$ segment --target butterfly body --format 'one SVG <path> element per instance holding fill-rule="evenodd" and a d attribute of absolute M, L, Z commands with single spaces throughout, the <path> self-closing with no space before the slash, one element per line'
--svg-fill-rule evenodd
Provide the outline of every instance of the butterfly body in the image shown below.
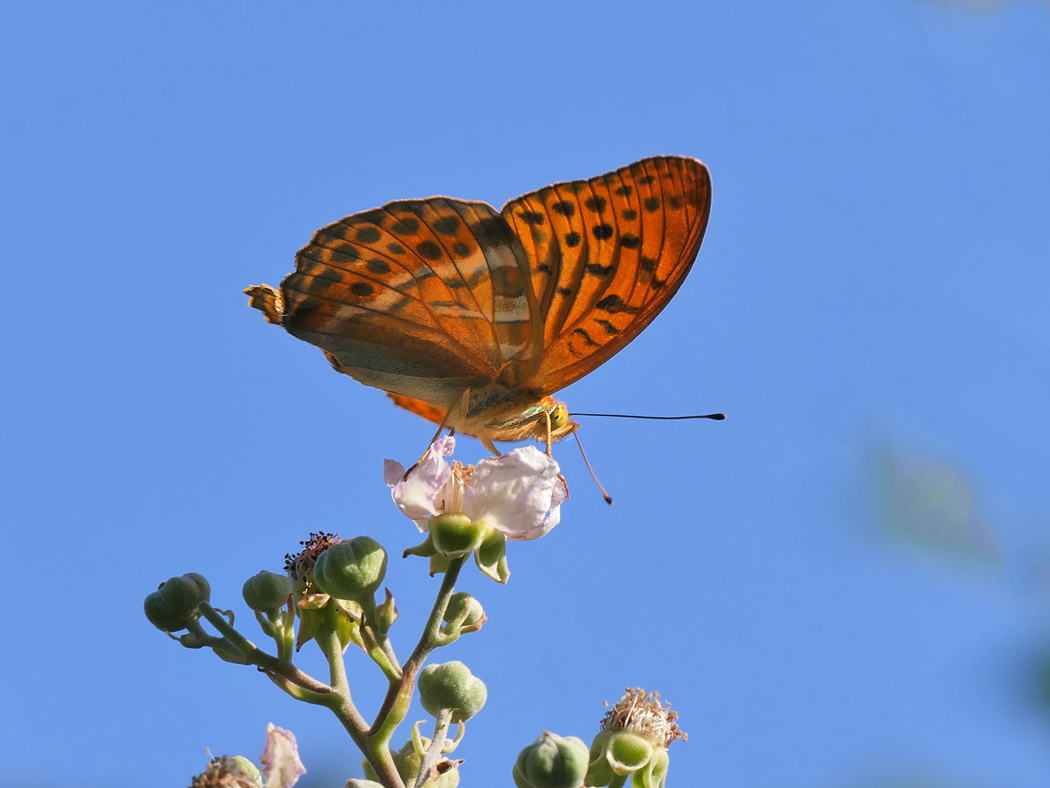
<path fill-rule="evenodd" d="M 549 396 L 600 365 L 637 335 L 676 293 L 700 248 L 710 209 L 710 180 L 705 166 L 692 159 L 657 156 L 596 178 L 553 185 L 511 201 L 499 212 L 486 204 L 440 197 L 394 202 L 323 227 L 297 255 L 296 268 L 277 289 L 264 285 L 247 288 L 253 306 L 297 337 L 321 347 L 336 370 L 388 393 L 396 404 L 464 434 L 477 436 L 493 451 L 492 441 L 556 440 L 576 430 L 563 405 Z"/>

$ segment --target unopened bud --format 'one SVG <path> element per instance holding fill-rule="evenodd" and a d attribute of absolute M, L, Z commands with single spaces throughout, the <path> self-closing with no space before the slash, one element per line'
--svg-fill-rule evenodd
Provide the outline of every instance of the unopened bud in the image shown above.
<path fill-rule="evenodd" d="M 588 750 L 586 744 L 578 737 L 563 737 L 545 731 L 542 736 L 529 746 L 522 750 L 513 768 L 512 775 L 517 788 L 581 788 L 588 766 Z"/>
<path fill-rule="evenodd" d="M 157 591 L 150 593 L 144 601 L 144 612 L 149 621 L 161 630 L 172 632 L 184 629 L 199 618 L 198 604 L 210 600 L 210 587 L 207 580 L 201 575 L 196 573 L 188 573 L 178 577 L 173 577 L 159 586 Z"/>
<path fill-rule="evenodd" d="M 430 665 L 423 669 L 419 675 L 418 684 L 421 704 L 427 712 L 436 718 L 442 709 L 450 709 L 452 713 L 451 722 L 458 723 L 470 719 L 483 707 L 487 699 L 487 688 L 481 680 L 473 676 L 469 669 L 463 662 L 452 661 L 447 663 Z"/>
<path fill-rule="evenodd" d="M 398 611 L 392 594 L 388 589 L 384 589 L 385 593 L 385 601 L 376 607 L 376 624 L 380 634 L 386 634 L 390 628 L 398 619 Z"/>
<path fill-rule="evenodd" d="M 287 576 L 263 570 L 244 582 L 242 594 L 247 606 L 258 613 L 273 614 L 286 604 L 293 590 L 293 582 Z"/>
<path fill-rule="evenodd" d="M 443 618 L 447 625 L 441 629 L 447 635 L 458 635 L 479 630 L 487 619 L 481 603 L 467 592 L 456 592 L 450 599 Z"/>
<path fill-rule="evenodd" d="M 359 601 L 363 599 L 371 599 L 381 584 L 385 575 L 387 560 L 387 553 L 379 543 L 367 536 L 361 536 L 339 542 L 329 547 L 319 555 L 313 568 L 313 580 L 320 590 L 336 598 Z"/>

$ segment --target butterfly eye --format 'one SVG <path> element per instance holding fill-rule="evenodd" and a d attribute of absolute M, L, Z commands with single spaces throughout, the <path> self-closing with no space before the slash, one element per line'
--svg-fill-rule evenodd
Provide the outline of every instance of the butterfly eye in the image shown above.
<path fill-rule="evenodd" d="M 551 425 L 552 430 L 558 430 L 568 422 L 569 416 L 566 406 L 560 402 L 555 404 L 554 408 L 549 412 Z"/>

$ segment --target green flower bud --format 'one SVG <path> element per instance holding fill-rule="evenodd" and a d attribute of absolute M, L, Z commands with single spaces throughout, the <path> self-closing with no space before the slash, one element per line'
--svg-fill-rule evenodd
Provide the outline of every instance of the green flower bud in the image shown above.
<path fill-rule="evenodd" d="M 430 665 L 423 669 L 419 675 L 418 684 L 421 703 L 426 711 L 436 718 L 441 709 L 452 709 L 452 722 L 459 723 L 471 718 L 483 707 L 487 699 L 487 688 L 481 680 L 473 676 L 466 665 L 458 661 L 452 661 L 447 663 Z"/>
<path fill-rule="evenodd" d="M 482 523 L 473 523 L 466 515 L 457 513 L 447 513 L 431 517 L 428 530 L 433 539 L 433 545 L 437 553 L 449 559 L 457 558 L 472 552 L 481 544 L 488 527 Z"/>
<path fill-rule="evenodd" d="M 585 743 L 577 737 L 562 737 L 546 731 L 535 742 L 522 750 L 513 768 L 512 775 L 517 788 L 581 788 L 588 768 L 588 749 Z"/>
<path fill-rule="evenodd" d="M 257 612 L 273 615 L 286 604 L 293 590 L 293 582 L 287 576 L 263 570 L 244 582 L 242 590 L 242 595 L 248 607 Z"/>
<path fill-rule="evenodd" d="M 385 601 L 376 607 L 376 624 L 380 634 L 386 634 L 398 618 L 398 611 L 392 594 L 388 589 L 384 589 L 385 593 Z"/>
<path fill-rule="evenodd" d="M 182 630 L 198 619 L 200 614 L 197 607 L 200 602 L 207 602 L 210 598 L 210 587 L 207 580 L 201 575 L 196 573 L 188 573 L 178 577 L 173 577 L 159 586 L 158 590 L 148 595 L 144 602 L 144 611 L 147 619 L 159 629 L 169 632 Z"/>
<path fill-rule="evenodd" d="M 387 553 L 379 543 L 367 536 L 361 536 L 339 542 L 331 546 L 319 555 L 313 568 L 313 580 L 320 590 L 336 598 L 359 601 L 366 598 L 371 599 L 381 584 L 385 575 L 387 560 Z"/>
<path fill-rule="evenodd" d="M 442 628 L 445 635 L 458 635 L 479 630 L 487 619 L 482 606 L 473 596 L 465 592 L 459 592 L 452 595 L 450 599 L 443 618 L 447 625 Z"/>

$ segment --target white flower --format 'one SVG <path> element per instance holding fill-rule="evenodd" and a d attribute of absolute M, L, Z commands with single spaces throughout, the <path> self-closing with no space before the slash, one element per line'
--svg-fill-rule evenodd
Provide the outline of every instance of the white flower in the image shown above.
<path fill-rule="evenodd" d="M 406 474 L 402 464 L 386 459 L 384 471 L 385 482 L 391 487 L 393 500 L 404 514 L 415 521 L 420 531 L 427 532 L 430 516 L 447 513 L 463 513 L 473 522 L 481 521 L 498 530 L 509 540 L 530 540 L 543 536 L 560 521 L 560 506 L 567 496 L 565 484 L 560 476 L 558 463 L 534 447 L 519 448 L 501 456 L 484 459 L 475 466 L 464 466 L 457 462 L 450 465 L 445 461 L 454 451 L 455 439 L 450 436 L 436 440 L 423 459 Z"/>
<path fill-rule="evenodd" d="M 296 739 L 291 732 L 269 723 L 267 727 L 267 738 L 265 748 L 260 760 L 263 765 L 263 775 L 265 779 L 265 788 L 291 788 L 306 770 L 298 756 Z"/>

